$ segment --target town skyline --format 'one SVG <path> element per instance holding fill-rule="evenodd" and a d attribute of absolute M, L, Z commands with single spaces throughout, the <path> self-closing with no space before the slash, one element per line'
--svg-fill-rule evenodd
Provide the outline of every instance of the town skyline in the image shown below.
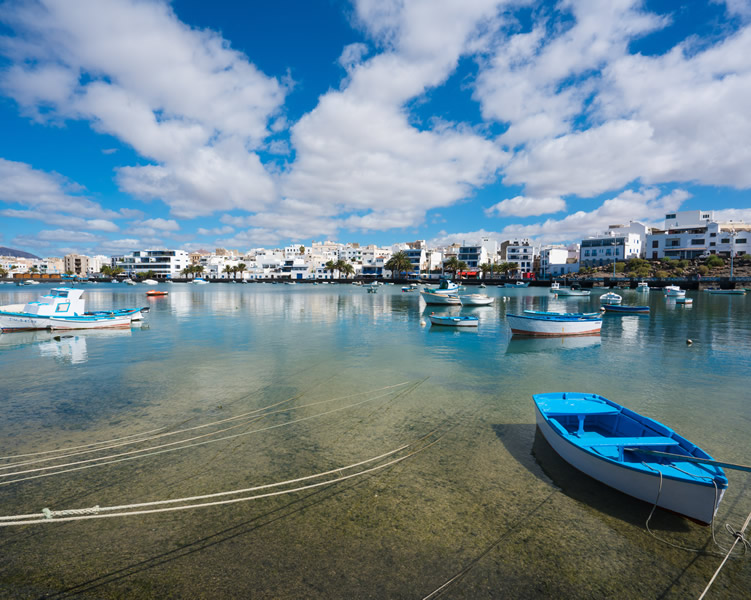
<path fill-rule="evenodd" d="M 751 222 L 751 176 L 746 155 L 751 126 L 745 91 L 751 83 L 751 9 L 746 2 L 705 0 L 688 6 L 627 0 L 615 4 L 586 0 L 565 3 L 491 0 L 386 3 L 364 0 L 300 3 L 292 1 L 238 6 L 234 2 L 86 0 L 7 1 L 0 6 L 0 110 L 4 135 L 0 137 L 0 245 L 41 255 L 117 255 L 144 248 L 275 248 L 332 239 L 387 246 L 422 238 L 432 247 L 488 239 L 530 238 L 538 244 L 568 244 L 631 220 L 658 227 L 667 211 L 713 210 L 718 220 Z"/>

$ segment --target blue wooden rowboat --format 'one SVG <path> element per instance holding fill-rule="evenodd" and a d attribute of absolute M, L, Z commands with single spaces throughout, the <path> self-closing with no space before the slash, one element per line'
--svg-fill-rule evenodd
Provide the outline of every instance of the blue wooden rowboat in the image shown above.
<path fill-rule="evenodd" d="M 472 316 L 447 316 L 431 314 L 429 317 L 432 324 L 437 325 L 460 327 L 477 327 L 479 323 L 478 317 Z"/>
<path fill-rule="evenodd" d="M 628 314 L 648 314 L 650 311 L 650 306 L 617 305 L 609 304 L 603 304 L 602 308 L 606 312 Z"/>
<path fill-rule="evenodd" d="M 533 396 L 537 425 L 545 438 L 555 451 L 572 466 L 595 479 L 626 494 L 686 517 L 704 525 L 711 523 L 728 484 L 724 471 L 710 455 L 663 424 L 643 416 L 599 395 L 567 392 L 537 394 Z"/>

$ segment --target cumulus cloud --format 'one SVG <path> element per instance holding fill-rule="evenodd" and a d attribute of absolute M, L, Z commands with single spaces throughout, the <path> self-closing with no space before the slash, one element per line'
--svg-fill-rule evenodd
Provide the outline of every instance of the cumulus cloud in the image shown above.
<path fill-rule="evenodd" d="M 86 119 L 99 131 L 116 136 L 154 164 L 121 168 L 118 180 L 124 191 L 143 198 L 159 198 L 171 206 L 175 215 L 189 217 L 232 208 L 256 210 L 274 199 L 274 183 L 252 150 L 260 147 L 268 134 L 267 121 L 280 110 L 286 90 L 275 78 L 265 76 L 242 54 L 233 50 L 219 35 L 207 30 L 195 30 L 180 22 L 167 2 L 127 0 L 81 0 L 72 4 L 63 0 L 48 0 L 43 3 L 8 3 L 2 17 L 15 29 L 16 37 L 5 39 L 5 52 L 15 60 L 0 79 L 4 91 L 38 119 Z"/>
<path fill-rule="evenodd" d="M 535 216 L 550 213 L 560 212 L 566 209 L 566 204 L 564 200 L 558 197 L 548 197 L 538 198 L 522 196 L 516 196 L 516 197 L 502 201 L 485 210 L 486 216 L 516 216 L 520 217 Z"/>

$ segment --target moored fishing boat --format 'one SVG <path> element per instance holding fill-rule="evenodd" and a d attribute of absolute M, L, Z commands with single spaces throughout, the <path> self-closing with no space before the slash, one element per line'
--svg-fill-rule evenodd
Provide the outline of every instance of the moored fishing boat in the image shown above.
<path fill-rule="evenodd" d="M 599 335 L 602 324 L 602 317 L 592 318 L 539 315 L 514 315 L 508 314 L 507 318 L 513 335 L 545 336 L 588 335 Z"/>
<path fill-rule="evenodd" d="M 105 311 L 86 313 L 85 302 L 82 298 L 83 290 L 62 287 L 52 289 L 49 294 L 43 295 L 36 300 L 23 304 L 9 305 L 0 307 L 0 329 L 4 332 L 40 329 L 86 329 L 130 326 L 133 314 L 140 313 L 141 309 L 125 309 L 129 314 L 117 314 L 113 311 Z"/>
<path fill-rule="evenodd" d="M 529 286 L 529 282 L 517 281 L 513 283 L 504 283 L 504 287 L 507 288 L 526 288 Z"/>
<path fill-rule="evenodd" d="M 723 295 L 745 295 L 746 293 L 745 288 L 726 289 L 714 288 L 708 288 L 704 290 L 710 294 Z"/>
<path fill-rule="evenodd" d="M 705 525 L 711 522 L 729 483 L 721 467 L 717 466 L 710 455 L 663 424 L 634 412 L 599 395 L 567 392 L 538 394 L 533 395 L 537 426 L 552 448 L 567 462 L 590 477 L 631 496 L 684 516 Z M 659 458 L 650 452 L 663 453 Z"/>
<path fill-rule="evenodd" d="M 665 297 L 677 298 L 678 297 L 685 297 L 686 291 L 681 289 L 679 286 L 675 286 L 671 285 L 664 288 L 664 293 Z"/>
<path fill-rule="evenodd" d="M 477 327 L 479 323 L 478 317 L 472 316 L 464 316 L 436 315 L 432 312 L 429 317 L 432 324 L 437 325 L 459 327 Z"/>
<path fill-rule="evenodd" d="M 590 296 L 590 290 L 585 290 L 581 288 L 580 284 L 576 283 L 573 283 L 569 286 L 561 286 L 552 293 L 554 293 L 559 296 Z"/>
<path fill-rule="evenodd" d="M 427 305 L 458 305 L 462 303 L 458 295 L 438 294 L 423 290 L 419 293 Z"/>
<path fill-rule="evenodd" d="M 484 294 L 469 294 L 465 295 L 459 296 L 461 304 L 465 306 L 486 306 L 491 304 L 494 302 L 494 298 L 492 298 Z"/>
<path fill-rule="evenodd" d="M 524 314 L 528 315 L 549 316 L 569 317 L 580 318 L 599 318 L 601 313 L 599 312 L 562 312 L 546 311 L 528 310 L 524 310 Z"/>
<path fill-rule="evenodd" d="M 457 293 L 459 289 L 459 285 L 453 282 L 446 278 L 441 278 L 438 288 L 425 288 L 425 292 L 434 294 L 453 295 Z"/>
<path fill-rule="evenodd" d="M 625 314 L 648 314 L 650 311 L 650 306 L 616 305 L 618 304 L 604 304 L 602 309 L 606 312 Z"/>
<path fill-rule="evenodd" d="M 647 282 L 645 281 L 641 281 L 637 283 L 637 286 L 636 291 L 639 292 L 649 292 L 649 286 Z"/>
<path fill-rule="evenodd" d="M 611 292 L 607 292 L 609 293 L 603 294 L 600 298 L 600 302 L 603 304 L 620 304 L 622 301 L 622 297 L 618 294 Z"/>

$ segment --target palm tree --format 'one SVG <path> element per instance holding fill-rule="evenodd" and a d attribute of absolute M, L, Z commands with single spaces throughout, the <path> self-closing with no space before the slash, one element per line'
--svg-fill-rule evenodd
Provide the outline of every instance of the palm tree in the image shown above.
<path fill-rule="evenodd" d="M 0 267 L 0 278 L 4 278 L 8 275 L 8 271 L 4 268 Z"/>
<path fill-rule="evenodd" d="M 405 252 L 399 251 L 390 258 L 385 265 L 385 268 L 390 270 L 392 274 L 392 280 L 399 273 L 408 271 L 412 268 L 412 264 Z"/>
<path fill-rule="evenodd" d="M 483 264 L 480 267 L 482 271 L 483 275 L 483 279 L 487 277 L 488 273 L 490 273 L 490 278 L 492 278 L 493 277 L 494 265 L 491 261 L 487 263 Z"/>
<path fill-rule="evenodd" d="M 236 266 L 237 270 L 240 274 L 240 278 L 243 279 L 243 274 L 246 269 L 247 271 L 247 266 L 246 264 L 241 262 Z"/>
<path fill-rule="evenodd" d="M 103 275 L 112 277 L 112 267 L 108 265 L 103 265 L 100 269 L 100 273 Z"/>
<path fill-rule="evenodd" d="M 115 267 L 110 269 L 110 276 L 115 277 L 116 277 L 124 272 L 124 269 L 121 267 Z"/>
<path fill-rule="evenodd" d="M 201 265 L 196 265 L 192 267 L 192 270 L 195 275 L 202 275 L 205 268 Z"/>
<path fill-rule="evenodd" d="M 227 278 L 229 279 L 229 275 L 233 273 L 233 267 L 229 265 L 226 265 L 223 270 L 223 272 L 227 274 Z"/>
<path fill-rule="evenodd" d="M 332 279 L 334 271 L 338 270 L 338 262 L 334 262 L 333 260 L 329 260 L 325 265 L 325 270 L 331 271 Z"/>
<path fill-rule="evenodd" d="M 458 271 L 462 270 L 461 267 L 462 261 L 459 261 L 456 256 L 452 256 L 451 258 L 444 263 L 444 270 L 447 271 L 452 272 L 455 276 Z"/>
<path fill-rule="evenodd" d="M 337 268 L 346 278 L 350 275 L 354 274 L 355 270 L 353 266 L 349 263 L 345 261 L 337 261 Z"/>

